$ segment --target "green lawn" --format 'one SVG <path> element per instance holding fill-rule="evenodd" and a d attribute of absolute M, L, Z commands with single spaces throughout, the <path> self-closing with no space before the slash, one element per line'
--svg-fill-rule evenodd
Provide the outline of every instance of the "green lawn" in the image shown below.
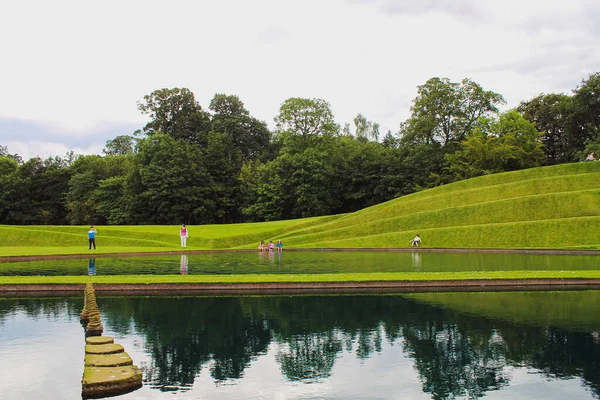
<path fill-rule="evenodd" d="M 187 284 L 192 283 L 299 283 L 322 282 L 359 282 L 394 281 L 431 281 L 489 279 L 600 279 L 600 270 L 596 271 L 585 270 L 587 271 L 522 271 L 440 272 L 436 273 L 428 272 L 376 273 L 301 274 L 247 274 L 225 275 L 123 275 L 101 276 L 0 276 L 0 285 L 7 284 L 84 284 L 90 282 L 98 284 L 150 284 L 173 283 Z"/>
<path fill-rule="evenodd" d="M 419 192 L 349 214 L 274 222 L 220 225 L 189 226 L 188 250 L 231 249 L 255 249 L 261 240 L 283 240 L 287 249 L 302 248 L 406 248 L 416 233 L 420 234 L 425 248 L 574 249 L 589 250 L 600 249 L 600 163 L 575 163 L 479 177 Z M 71 254 L 90 254 L 87 245 L 87 226 L 16 226 L 0 225 L 0 256 Z M 180 226 L 97 226 L 97 253 L 155 252 L 180 250 L 178 231 Z"/>

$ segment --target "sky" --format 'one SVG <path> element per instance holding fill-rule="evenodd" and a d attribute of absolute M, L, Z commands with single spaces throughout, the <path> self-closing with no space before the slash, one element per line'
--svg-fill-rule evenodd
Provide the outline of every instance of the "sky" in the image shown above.
<path fill-rule="evenodd" d="M 272 128 L 281 103 L 291 97 L 321 98 L 329 102 L 338 124 L 351 123 L 358 112 L 381 125 L 380 132 L 395 131 L 408 116 L 418 87 L 434 76 L 457 81 L 468 77 L 487 89 L 503 95 L 508 109 L 541 93 L 569 93 L 593 72 L 600 72 L 600 0 L 316 0 L 293 1 L 281 0 L 174 0 L 168 1 L 128 0 L 93 2 L 77 0 L 27 0 L 1 2 L 0 9 L 0 144 L 24 158 L 62 156 L 71 150 L 78 154 L 98 154 L 108 140 L 143 127 L 149 120 L 137 110 L 137 103 L 157 88 L 189 88 L 205 109 L 216 92 L 239 96 L 252 116 L 264 121 Z"/>

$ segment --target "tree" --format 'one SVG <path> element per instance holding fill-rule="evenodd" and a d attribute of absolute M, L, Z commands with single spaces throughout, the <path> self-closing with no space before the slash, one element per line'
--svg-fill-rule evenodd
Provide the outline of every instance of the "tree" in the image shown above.
<path fill-rule="evenodd" d="M 138 109 L 144 114 L 148 114 L 152 120 L 144 127 L 144 132 L 148 135 L 152 135 L 158 132 L 162 132 L 177 140 L 183 140 L 204 145 L 206 135 L 210 130 L 210 117 L 208 113 L 202 110 L 201 106 L 195 99 L 194 95 L 189 89 L 183 88 L 175 88 L 173 89 L 163 89 L 157 90 L 148 95 L 144 96 L 144 102 L 138 102 Z"/>
<path fill-rule="evenodd" d="M 454 153 L 446 156 L 449 163 L 448 169 L 455 178 L 464 179 L 481 175 L 541 166 L 544 159 L 543 146 L 541 140 L 542 133 L 536 130 L 535 125 L 521 116 L 518 111 L 514 110 L 503 114 L 497 119 L 482 119 L 467 137 L 460 145 L 459 149 Z"/>
<path fill-rule="evenodd" d="M 578 147 L 577 142 L 573 136 L 573 104 L 572 97 L 564 94 L 542 94 L 526 102 L 522 102 L 517 109 L 522 114 L 524 118 L 534 123 L 538 131 L 542 132 L 542 141 L 547 164 L 556 164 L 574 161 L 574 151 Z"/>
<path fill-rule="evenodd" d="M 264 157 L 269 157 L 271 150 L 271 134 L 265 123 L 250 116 L 244 105 L 238 97 L 233 95 L 216 94 L 212 100 L 210 106 L 210 110 L 214 112 L 211 128 L 212 132 L 217 132 L 226 135 L 230 143 L 242 153 L 244 159 L 249 160 Z"/>
<path fill-rule="evenodd" d="M 360 113 L 354 118 L 355 130 L 356 134 L 354 135 L 358 138 L 365 138 L 377 142 L 379 137 L 379 124 L 375 122 L 369 120 Z"/>
<path fill-rule="evenodd" d="M 249 116 L 249 112 L 246 109 L 243 102 L 239 98 L 238 96 L 232 95 L 219 94 L 215 94 L 210 104 L 209 109 L 218 115 L 223 116 Z"/>
<path fill-rule="evenodd" d="M 106 221 L 97 209 L 97 205 L 93 200 L 95 192 L 99 185 L 100 181 L 109 177 L 106 159 L 97 155 L 88 155 L 77 158 L 71 167 L 71 175 L 66 193 L 66 205 L 69 212 L 67 216 L 69 223 L 74 225 L 87 224 L 100 224 Z"/>
<path fill-rule="evenodd" d="M 127 208 L 133 223 L 174 224 L 186 223 L 191 224 L 206 223 L 211 222 L 215 211 L 214 205 L 215 201 L 211 194 L 212 183 L 204 165 L 204 154 L 198 145 L 183 141 L 178 141 L 165 134 L 155 134 L 150 137 L 144 139 L 139 142 L 139 150 L 134 157 L 133 164 L 128 176 L 126 196 L 127 200 Z"/>
<path fill-rule="evenodd" d="M 127 155 L 133 153 L 135 149 L 135 138 L 131 136 L 127 135 L 120 135 L 112 139 L 107 141 L 105 147 L 102 151 L 105 155 L 109 156 L 120 155 Z"/>
<path fill-rule="evenodd" d="M 412 113 L 411 117 L 401 125 L 402 140 L 406 143 L 416 143 L 429 144 L 435 141 L 441 143 L 443 147 L 462 141 L 471 130 L 475 122 L 481 117 L 495 115 L 498 111 L 498 105 L 504 104 L 503 96 L 490 91 L 486 91 L 478 84 L 468 79 L 463 79 L 461 83 L 452 82 L 446 78 L 441 79 L 436 77 L 428 80 L 425 84 L 418 87 L 418 96 L 413 100 Z"/>
<path fill-rule="evenodd" d="M 594 73 L 581 83 L 574 92 L 573 101 L 573 106 L 575 114 L 575 140 L 580 139 L 577 143 L 577 158 L 583 159 L 588 152 L 593 151 L 597 151 L 600 143 L 600 73 Z"/>
<path fill-rule="evenodd" d="M 294 142 L 296 137 L 300 137 L 302 149 L 308 148 L 311 138 L 317 136 L 330 136 L 337 135 L 340 129 L 339 125 L 335 122 L 329 103 L 322 99 L 288 98 L 281 106 L 278 114 L 275 118 L 278 133 L 286 136 Z"/>
<path fill-rule="evenodd" d="M 23 162 L 23 161 L 22 157 L 17 154 L 10 154 L 8 150 L 8 146 L 0 145 L 0 157 L 7 157 L 15 161 L 20 164 Z"/>

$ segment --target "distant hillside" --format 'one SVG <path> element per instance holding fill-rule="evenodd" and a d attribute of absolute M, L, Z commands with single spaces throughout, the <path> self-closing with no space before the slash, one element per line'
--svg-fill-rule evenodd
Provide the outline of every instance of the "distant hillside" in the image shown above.
<path fill-rule="evenodd" d="M 425 248 L 545 248 L 600 249 L 600 161 L 546 167 L 479 177 L 415 193 L 349 214 L 275 222 L 223 225 L 189 226 L 188 249 L 256 248 L 260 240 L 283 240 L 287 248 L 387 248 L 408 247 L 415 234 L 420 234 Z M 0 226 L 0 255 L 80 253 L 87 251 L 86 226 Z M 179 249 L 178 226 L 98 226 L 98 252 L 159 251 Z"/>

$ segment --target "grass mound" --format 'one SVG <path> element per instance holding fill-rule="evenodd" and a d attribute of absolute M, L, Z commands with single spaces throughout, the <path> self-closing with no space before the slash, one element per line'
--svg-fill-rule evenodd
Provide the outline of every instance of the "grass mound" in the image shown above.
<path fill-rule="evenodd" d="M 600 161 L 537 168 L 475 178 L 415 193 L 349 214 L 273 222 L 224 225 L 189 226 L 188 250 L 229 249 L 255 249 L 261 240 L 283 240 L 287 248 L 390 248 L 409 247 L 411 238 L 417 233 L 421 234 L 425 248 L 507 248 L 600 249 Z M 0 226 L 0 255 L 73 254 L 95 252 L 87 249 L 87 226 L 7 226 Z M 142 252 L 179 250 L 179 226 L 99 226 L 97 235 L 98 253 Z"/>

